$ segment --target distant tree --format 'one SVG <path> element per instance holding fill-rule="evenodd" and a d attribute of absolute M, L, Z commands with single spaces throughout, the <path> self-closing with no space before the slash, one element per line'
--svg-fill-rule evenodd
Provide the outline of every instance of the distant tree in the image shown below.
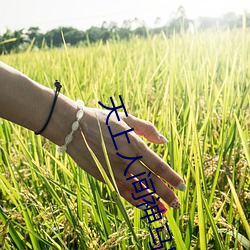
<path fill-rule="evenodd" d="M 157 27 L 159 27 L 161 25 L 161 21 L 162 21 L 160 17 L 157 17 L 154 22 L 154 26 Z"/>
<path fill-rule="evenodd" d="M 107 35 L 106 33 L 107 29 L 96 27 L 92 27 L 86 31 L 87 36 L 90 43 L 94 43 L 99 41 L 102 40 L 102 34 L 105 41 L 107 40 Z"/>
<path fill-rule="evenodd" d="M 191 22 L 193 21 L 187 18 L 185 8 L 181 5 L 180 5 L 177 10 L 174 18 L 170 21 L 169 25 L 168 30 L 170 34 L 174 32 L 180 33 L 179 32 L 188 30 L 189 27 Z"/>
<path fill-rule="evenodd" d="M 141 37 L 147 37 L 148 33 L 146 28 L 144 25 L 143 27 L 139 27 L 134 30 L 133 33 L 135 35 Z"/>
<path fill-rule="evenodd" d="M 27 32 L 26 34 L 28 35 L 31 40 L 34 38 L 38 37 L 41 33 L 40 34 L 40 30 L 39 27 L 30 27 Z"/>
<path fill-rule="evenodd" d="M 235 27 L 236 27 L 237 23 L 237 19 L 238 19 L 237 15 L 233 12 L 229 12 L 225 14 L 224 15 L 220 20 L 220 26 L 224 27 L 222 28 L 227 28 L 231 29 Z"/>
<path fill-rule="evenodd" d="M 177 10 L 175 19 L 179 19 L 180 18 L 184 20 L 185 18 L 186 20 L 186 12 L 185 8 L 181 5 L 177 8 L 179 9 Z"/>
<path fill-rule="evenodd" d="M 109 31 L 108 28 L 102 28 L 101 35 L 101 40 L 102 40 L 104 44 L 112 37 L 112 35 Z"/>
<path fill-rule="evenodd" d="M 101 27 L 104 29 L 108 29 L 108 23 L 105 21 L 104 20 Z"/>
<path fill-rule="evenodd" d="M 44 36 L 42 32 L 41 34 L 39 27 L 30 27 L 27 32 L 28 33 L 26 33 L 30 40 L 31 42 L 34 38 L 35 40 L 35 46 L 39 47 L 40 48 L 42 44 L 43 36 Z"/>
<path fill-rule="evenodd" d="M 73 29 L 68 30 L 64 35 L 66 42 L 72 45 L 76 45 L 77 44 L 81 41 L 86 40 L 86 36 L 85 32 L 77 30 L 78 29 L 71 28 Z"/>
<path fill-rule="evenodd" d="M 116 22 L 112 21 L 110 22 L 108 27 L 109 31 L 114 33 L 118 30 L 118 26 Z"/>
<path fill-rule="evenodd" d="M 61 28 L 55 28 L 57 29 L 53 29 L 49 31 L 45 34 L 45 38 L 46 42 L 50 48 L 51 47 L 57 46 L 55 47 L 61 46 L 63 42 L 62 41 Z"/>
<path fill-rule="evenodd" d="M 142 21 L 137 18 L 134 18 L 131 22 L 132 27 L 130 28 L 133 30 L 137 29 L 138 28 L 143 26 L 142 22 L 140 22 Z"/>
<path fill-rule="evenodd" d="M 5 53 L 11 52 L 9 51 L 14 47 L 14 43 L 16 40 L 16 39 L 10 29 L 7 29 L 5 33 L 0 37 L 0 54 Z"/>
<path fill-rule="evenodd" d="M 250 27 L 250 13 L 247 13 L 246 16 L 246 26 L 249 27 Z"/>
<path fill-rule="evenodd" d="M 121 28 L 124 29 L 131 30 L 132 26 L 132 21 L 128 19 L 129 20 L 124 20 Z"/>
<path fill-rule="evenodd" d="M 23 31 L 23 29 L 14 31 L 15 32 L 11 32 L 11 30 L 7 29 L 7 31 L 1 36 L 0 41 L 0 54 L 4 53 L 8 53 L 11 51 L 16 52 L 19 50 L 23 49 L 28 46 L 29 42 L 30 41 L 28 37 Z"/>
<path fill-rule="evenodd" d="M 180 33 L 179 32 L 188 30 L 189 26 L 189 23 L 192 22 L 191 20 L 187 19 L 183 19 L 182 17 L 178 17 L 177 19 L 172 20 L 169 24 L 169 29 L 168 29 L 171 34 L 174 30 L 176 33 Z"/>
<path fill-rule="evenodd" d="M 243 15 L 239 16 L 236 22 L 237 23 L 236 26 L 237 28 L 241 28 L 242 26 L 242 20 L 243 16 L 241 16 Z M 250 27 L 250 13 L 246 13 L 246 27 Z"/>
<path fill-rule="evenodd" d="M 195 21 L 195 26 L 193 21 L 187 18 L 186 12 L 184 6 L 179 6 L 176 12 L 172 15 L 172 19 L 164 26 L 160 26 L 161 20 L 158 16 L 155 20 L 155 27 L 148 30 L 144 22 L 135 17 L 133 20 L 125 20 L 120 28 L 118 26 L 116 22 L 112 22 L 108 23 L 104 21 L 101 27 L 92 27 L 85 32 L 76 29 L 72 27 L 60 27 L 49 31 L 44 34 L 40 31 L 38 27 L 30 27 L 25 34 L 23 29 L 12 32 L 11 30 L 7 29 L 3 35 L 0 35 L 0 54 L 5 53 L 16 52 L 24 50 L 28 47 L 31 41 L 34 40 L 34 45 L 38 47 L 46 46 L 51 47 L 59 47 L 63 45 L 62 33 L 63 33 L 66 43 L 73 45 L 84 45 L 101 41 L 105 43 L 109 40 L 118 38 L 120 40 L 125 39 L 129 39 L 133 36 L 146 37 L 149 35 L 155 35 L 163 32 L 168 35 L 170 35 L 174 32 L 180 32 L 189 30 L 195 32 L 196 28 L 204 30 L 216 27 L 229 28 L 229 29 L 242 27 L 242 16 L 238 16 L 233 12 L 227 13 L 219 19 L 206 17 L 202 17 Z M 246 13 L 245 16 L 246 26 L 250 28 L 250 13 Z"/>
<path fill-rule="evenodd" d="M 119 39 L 123 40 L 121 39 L 126 39 L 128 40 L 131 36 L 132 35 L 132 31 L 129 29 L 123 28 L 119 28 L 121 29 L 118 29 L 117 33 L 119 37 Z"/>
<path fill-rule="evenodd" d="M 50 47 L 53 46 L 58 47 L 62 46 L 63 42 L 62 37 L 62 33 L 63 33 L 66 43 L 73 45 L 75 45 L 79 43 L 80 41 L 85 40 L 86 40 L 86 34 L 83 32 L 71 27 L 59 27 L 59 28 L 51 30 L 45 34 L 45 38 L 47 43 Z"/>
<path fill-rule="evenodd" d="M 201 17 L 199 20 L 199 27 L 197 27 L 201 30 L 205 30 L 216 27 L 217 23 L 217 19 L 216 18 L 208 17 Z"/>

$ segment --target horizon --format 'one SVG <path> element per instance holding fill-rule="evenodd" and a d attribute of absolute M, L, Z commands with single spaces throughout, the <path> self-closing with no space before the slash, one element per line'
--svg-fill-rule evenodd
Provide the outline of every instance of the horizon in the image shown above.
<path fill-rule="evenodd" d="M 211 2 L 201 3 L 197 0 L 188 1 L 168 1 L 168 4 L 163 0 L 147 1 L 136 1 L 135 4 L 132 0 L 120 1 L 118 5 L 114 0 L 107 0 L 104 2 L 97 0 L 93 0 L 85 6 L 81 0 L 72 0 L 70 5 L 67 4 L 66 0 L 60 1 L 60 4 L 46 0 L 38 4 L 34 1 L 30 0 L 25 0 L 21 3 L 16 0 L 10 0 L 1 4 L 0 15 L 0 34 L 5 33 L 9 28 L 11 31 L 23 29 L 26 30 L 31 27 L 39 27 L 42 33 L 60 27 L 72 27 L 81 30 L 86 30 L 94 26 L 100 27 L 103 22 L 116 22 L 120 27 L 125 20 L 133 20 L 137 18 L 145 23 L 147 27 L 153 27 L 156 18 L 160 17 L 162 24 L 165 24 L 176 15 L 179 6 L 183 6 L 186 12 L 186 16 L 191 19 L 196 19 L 199 17 L 211 17 L 218 18 L 229 12 L 233 12 L 238 15 L 250 10 L 250 3 L 247 3 L 242 0 L 236 2 L 232 1 L 228 2 L 224 0 L 215 2 Z"/>

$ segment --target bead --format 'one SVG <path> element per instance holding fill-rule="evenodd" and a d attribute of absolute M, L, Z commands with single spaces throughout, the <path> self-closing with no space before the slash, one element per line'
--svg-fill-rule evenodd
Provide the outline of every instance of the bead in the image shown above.
<path fill-rule="evenodd" d="M 64 146 L 58 147 L 57 151 L 60 153 L 62 153 L 66 151 L 67 150 L 67 146 L 66 145 L 62 145 Z"/>
<path fill-rule="evenodd" d="M 83 116 L 84 114 L 84 109 L 83 111 L 84 103 L 84 102 L 80 100 L 77 100 L 77 106 L 79 109 L 76 114 L 76 118 L 77 120 L 73 122 L 71 127 L 72 129 L 72 130 L 65 138 L 65 144 L 59 147 L 58 147 L 57 151 L 60 153 L 62 153 L 66 151 L 67 149 L 67 145 L 72 142 L 73 138 L 73 135 L 75 131 L 79 128 L 79 122 Z"/>
<path fill-rule="evenodd" d="M 79 108 L 83 108 L 84 106 L 84 102 L 81 100 L 77 100 L 77 102 L 76 102 Z"/>
<path fill-rule="evenodd" d="M 77 112 L 76 117 L 78 121 L 83 117 L 84 113 L 83 109 L 81 109 Z"/>
<path fill-rule="evenodd" d="M 71 141 L 72 143 L 73 138 L 73 134 L 71 131 L 71 133 L 67 135 L 65 139 L 65 143 L 66 145 L 70 143 Z"/>
<path fill-rule="evenodd" d="M 79 128 L 79 123 L 80 122 L 76 121 L 72 124 L 72 131 L 76 132 L 75 131 Z"/>

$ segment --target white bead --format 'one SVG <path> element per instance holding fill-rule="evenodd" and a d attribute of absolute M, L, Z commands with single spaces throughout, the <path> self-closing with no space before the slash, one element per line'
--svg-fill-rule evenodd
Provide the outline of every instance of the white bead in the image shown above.
<path fill-rule="evenodd" d="M 58 147 L 57 151 L 60 153 L 62 153 L 66 151 L 67 150 L 67 146 L 66 145 L 62 145 L 64 146 Z"/>
<path fill-rule="evenodd" d="M 79 108 L 83 108 L 84 106 L 84 102 L 81 100 L 77 100 L 76 102 Z"/>
<path fill-rule="evenodd" d="M 65 139 L 65 143 L 66 145 L 70 143 L 71 141 L 72 143 L 73 137 L 73 132 L 71 132 L 71 133 L 67 135 Z"/>
<path fill-rule="evenodd" d="M 80 109 L 77 111 L 76 118 L 77 120 L 73 122 L 72 127 L 71 125 L 72 130 L 65 138 L 65 144 L 59 147 L 58 147 L 57 151 L 60 153 L 62 153 L 66 151 L 67 149 L 67 145 L 72 142 L 73 138 L 73 135 L 75 131 L 79 128 L 79 122 L 82 117 L 83 117 L 84 113 L 83 106 L 84 108 L 84 102 L 80 100 L 77 100 L 77 107 Z"/>
<path fill-rule="evenodd" d="M 83 117 L 84 113 L 85 112 L 81 109 L 77 112 L 76 117 L 78 121 Z"/>
<path fill-rule="evenodd" d="M 79 123 L 80 122 L 76 121 L 72 124 L 72 131 L 76 132 L 75 131 L 79 128 Z"/>

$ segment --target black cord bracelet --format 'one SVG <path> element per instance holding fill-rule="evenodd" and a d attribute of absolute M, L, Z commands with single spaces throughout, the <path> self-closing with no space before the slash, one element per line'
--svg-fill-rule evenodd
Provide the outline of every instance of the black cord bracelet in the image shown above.
<path fill-rule="evenodd" d="M 62 87 L 61 83 L 57 80 L 56 79 L 55 84 L 56 89 L 54 98 L 50 112 L 47 120 L 43 127 L 39 132 L 35 132 L 36 135 L 38 135 L 42 133 L 46 128 L 50 120 L 54 110 L 56 103 L 60 90 Z"/>

